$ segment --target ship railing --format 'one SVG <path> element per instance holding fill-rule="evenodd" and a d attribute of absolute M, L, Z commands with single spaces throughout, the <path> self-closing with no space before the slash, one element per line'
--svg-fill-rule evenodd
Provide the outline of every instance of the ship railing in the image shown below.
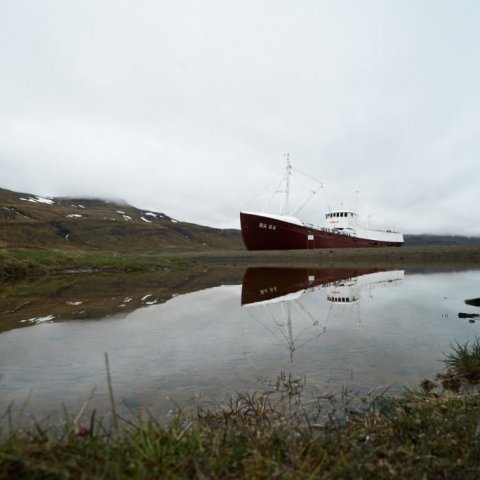
<path fill-rule="evenodd" d="M 395 227 L 390 227 L 386 228 L 375 225 L 367 224 L 359 224 L 358 226 L 361 228 L 368 230 L 385 233 L 396 233 L 396 234 L 400 233 L 398 229 Z"/>
<path fill-rule="evenodd" d="M 317 226 L 313 224 L 308 223 L 304 223 L 303 225 L 321 231 L 328 233 L 333 233 L 338 235 L 342 235 L 350 237 L 356 236 L 352 234 L 338 229 L 332 229 L 327 227 L 323 227 Z M 359 227 L 373 231 L 385 233 L 393 233 L 398 234 L 400 232 L 393 228 L 389 229 L 381 229 L 380 227 L 374 228 L 363 225 L 359 225 Z"/>
<path fill-rule="evenodd" d="M 323 227 L 317 226 L 312 224 L 304 223 L 304 226 L 306 226 L 323 232 L 336 234 L 337 235 L 341 235 L 349 237 L 353 237 L 354 235 L 348 232 L 346 232 L 342 230 L 336 229 L 332 229 L 327 227 Z"/>

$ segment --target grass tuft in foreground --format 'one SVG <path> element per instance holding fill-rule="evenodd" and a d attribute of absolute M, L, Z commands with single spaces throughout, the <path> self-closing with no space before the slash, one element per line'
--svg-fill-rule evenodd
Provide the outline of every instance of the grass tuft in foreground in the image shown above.
<path fill-rule="evenodd" d="M 444 363 L 447 369 L 445 373 L 438 374 L 437 378 L 441 381 L 443 388 L 454 392 L 458 392 L 462 389 L 470 389 L 480 382 L 480 338 L 476 337 L 472 343 L 468 342 L 462 344 L 458 342 L 449 344 L 453 351 L 445 355 Z"/>
<path fill-rule="evenodd" d="M 446 366 L 455 371 L 460 376 L 468 380 L 476 381 L 480 380 L 480 339 L 476 338 L 472 344 L 468 342 L 461 344 L 457 342 L 451 345 L 453 352 L 447 355 L 445 361 Z"/>
<path fill-rule="evenodd" d="M 280 400 L 268 395 L 240 395 L 225 406 L 193 415 L 180 414 L 164 426 L 150 418 L 140 417 L 134 422 L 123 422 L 117 434 L 108 430 L 92 416 L 83 423 L 72 423 L 60 431 L 45 429 L 38 425 L 26 430 L 9 434 L 0 445 L 0 478 L 223 478 L 352 478 L 479 478 L 480 471 L 480 399 L 478 395 L 448 396 L 429 393 L 406 392 L 398 399 L 378 399 L 361 412 L 343 411 L 343 421 L 328 415 L 321 421 L 312 422 L 301 408 L 291 408 L 291 396 L 285 394 Z"/>

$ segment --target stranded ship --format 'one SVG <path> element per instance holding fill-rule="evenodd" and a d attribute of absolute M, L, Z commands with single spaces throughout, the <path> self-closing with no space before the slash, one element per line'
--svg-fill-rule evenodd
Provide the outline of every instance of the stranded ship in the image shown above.
<path fill-rule="evenodd" d="M 247 250 L 279 250 L 302 249 L 339 248 L 385 247 L 401 246 L 404 242 L 403 235 L 397 231 L 376 229 L 361 225 L 357 211 L 350 209 L 329 210 L 325 216 L 325 226 L 316 226 L 301 221 L 296 215 L 300 209 L 289 212 L 290 179 L 292 168 L 287 156 L 287 165 L 284 177 L 285 187 L 283 191 L 285 195 L 282 213 L 278 214 L 250 211 L 240 211 L 240 218 L 242 237 Z"/>

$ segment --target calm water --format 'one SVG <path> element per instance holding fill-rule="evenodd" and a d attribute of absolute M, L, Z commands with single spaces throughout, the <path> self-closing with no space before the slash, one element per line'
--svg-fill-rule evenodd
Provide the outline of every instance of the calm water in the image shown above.
<path fill-rule="evenodd" d="M 388 386 L 395 390 L 406 384 L 416 385 L 427 376 L 431 378 L 443 368 L 441 360 L 453 340 L 463 342 L 478 335 L 480 325 L 458 317 L 459 312 L 480 313 L 480 309 L 466 305 L 463 300 L 480 296 L 480 271 L 436 273 L 411 273 L 402 271 L 274 269 L 263 268 L 244 271 L 202 271 L 195 275 L 83 278 L 80 284 L 69 278 L 59 285 L 25 284 L 5 289 L 0 298 L 0 411 L 4 412 L 12 401 L 17 412 L 28 397 L 26 411 L 38 417 L 61 414 L 62 402 L 74 413 L 96 387 L 91 407 L 108 410 L 104 352 L 108 352 L 116 399 L 127 409 L 146 407 L 159 415 L 173 408 L 174 402 L 185 407 L 224 400 L 234 392 L 269 391 L 280 372 L 307 379 L 306 396 L 339 391 L 346 385 L 360 392 Z"/>

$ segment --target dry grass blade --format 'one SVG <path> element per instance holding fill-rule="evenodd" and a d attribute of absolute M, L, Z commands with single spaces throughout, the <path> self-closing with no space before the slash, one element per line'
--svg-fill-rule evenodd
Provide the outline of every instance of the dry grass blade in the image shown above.
<path fill-rule="evenodd" d="M 110 401 L 112 413 L 112 417 L 113 425 L 116 431 L 118 431 L 118 422 L 115 401 L 113 391 L 111 376 L 110 370 L 108 353 L 104 352 L 105 365 L 106 369 L 107 377 L 108 388 Z"/>

